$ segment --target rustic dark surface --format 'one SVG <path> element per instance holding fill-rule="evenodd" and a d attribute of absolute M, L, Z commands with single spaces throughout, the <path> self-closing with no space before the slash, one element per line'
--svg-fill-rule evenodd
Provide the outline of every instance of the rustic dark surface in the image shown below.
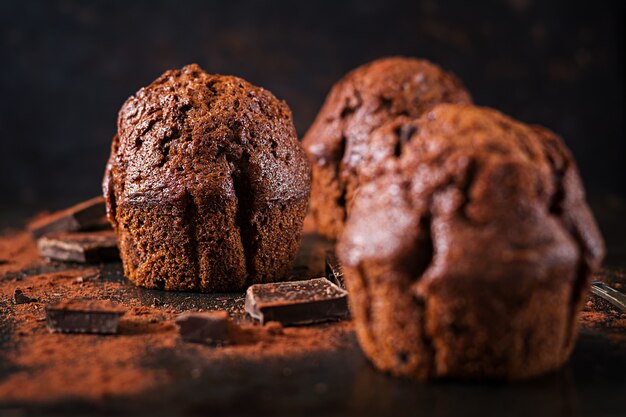
<path fill-rule="evenodd" d="M 97 400 L 72 396 L 52 401 L 0 402 L 0 414 L 25 416 L 36 415 L 63 416 L 106 415 L 187 416 L 213 414 L 234 415 L 409 415 L 468 416 L 501 415 L 514 416 L 623 415 L 623 394 L 626 389 L 626 342 L 625 327 L 611 327 L 609 315 L 605 322 L 585 321 L 572 358 L 562 370 L 533 380 L 515 383 L 450 381 L 433 383 L 417 383 L 394 378 L 377 372 L 364 358 L 353 335 L 349 335 L 343 350 L 316 350 L 300 355 L 284 355 L 260 361 L 253 357 L 206 362 L 200 357 L 170 349 L 151 350 L 151 355 L 142 360 L 141 367 L 166 372 L 171 383 L 130 395 L 112 395 Z M 243 309 L 244 293 L 206 295 L 208 294 L 167 292 L 137 288 L 124 278 L 119 263 L 100 264 L 100 276 L 94 294 L 124 305 L 165 306 L 174 314 L 192 309 L 226 310 L 234 320 L 248 322 Z M 332 245 L 308 232 L 295 267 L 298 276 L 315 276 L 324 269 L 325 252 Z M 11 322 L 7 315 L 0 315 L 0 345 L 3 353 L 0 357 L 0 383 L 20 369 L 1 359 L 17 348 Z M 25 279 L 29 276 L 75 268 L 77 264 L 41 263 L 16 273 L 5 275 L 0 280 Z M 607 268 L 596 277 L 615 286 L 626 284 L 624 268 Z M 108 283 L 122 284 L 107 289 Z"/>

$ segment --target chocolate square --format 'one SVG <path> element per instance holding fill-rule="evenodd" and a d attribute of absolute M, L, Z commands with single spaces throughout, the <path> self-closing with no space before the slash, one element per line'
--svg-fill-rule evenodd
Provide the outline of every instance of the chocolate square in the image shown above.
<path fill-rule="evenodd" d="M 105 202 L 103 197 L 99 196 L 60 211 L 38 217 L 28 224 L 28 230 L 37 238 L 50 233 L 59 232 L 72 232 L 94 228 L 104 228 L 103 219 L 106 214 Z"/>
<path fill-rule="evenodd" d="M 110 302 L 97 300 L 72 300 L 62 302 L 55 304 L 46 306 L 47 325 L 51 332 L 70 333 L 84 333 L 107 334 L 116 334 L 120 317 L 124 314 L 124 310 Z"/>
<path fill-rule="evenodd" d="M 230 327 L 230 320 L 226 311 L 214 311 L 212 312 L 189 312 L 181 314 L 176 318 L 175 322 L 179 330 L 181 337 L 186 341 L 204 343 L 212 345 L 223 345 L 231 342 Z"/>
<path fill-rule="evenodd" d="M 308 280 L 262 284 L 256 284 L 249 287 L 246 294 L 245 309 L 249 315 L 263 323 L 271 321 L 276 321 L 286 325 L 297 325 L 344 319 L 350 317 L 347 302 L 347 292 L 325 278 L 315 278 Z"/>
<path fill-rule="evenodd" d="M 119 259 L 119 252 L 117 246 L 115 232 L 106 230 L 105 231 L 70 233 L 57 233 L 45 236 L 38 240 L 37 244 L 40 254 L 51 259 L 63 261 L 69 261 L 85 263 L 92 263 L 105 261 Z"/>

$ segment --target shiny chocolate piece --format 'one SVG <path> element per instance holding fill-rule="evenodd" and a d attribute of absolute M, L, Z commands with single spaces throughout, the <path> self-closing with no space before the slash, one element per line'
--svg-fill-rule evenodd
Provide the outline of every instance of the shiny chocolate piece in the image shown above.
<path fill-rule="evenodd" d="M 308 280 L 276 283 L 256 284 L 249 287 L 246 294 L 245 309 L 248 314 L 262 323 L 273 321 L 279 322 L 285 325 L 298 325 L 345 319 L 349 317 L 347 301 L 347 292 L 325 278 L 315 278 Z"/>
<path fill-rule="evenodd" d="M 41 256 L 56 260 L 86 263 L 93 263 L 118 259 L 119 255 L 115 235 L 113 231 L 101 231 L 74 233 L 57 233 L 45 236 L 41 238 L 36 242 Z"/>
<path fill-rule="evenodd" d="M 185 341 L 203 343 L 211 345 L 223 345 L 231 343 L 230 329 L 231 325 L 230 320 L 226 311 L 213 311 L 211 312 L 189 312 L 180 314 L 175 321 L 181 336 Z"/>
<path fill-rule="evenodd" d="M 37 238 L 41 237 L 48 234 L 58 232 L 73 232 L 95 228 L 109 228 L 110 226 L 102 222 L 106 214 L 104 197 L 96 197 L 73 206 L 66 209 L 42 216 L 35 219 L 28 225 L 28 230 Z"/>
<path fill-rule="evenodd" d="M 72 300 L 46 306 L 46 312 L 47 324 L 48 328 L 51 332 L 68 333 L 83 333 L 106 334 L 113 334 L 117 333 L 119 320 L 124 313 L 123 309 L 108 301 L 96 300 Z"/>
<path fill-rule="evenodd" d="M 345 289 L 345 284 L 344 280 L 342 267 L 340 262 L 332 250 L 326 251 L 325 263 L 326 267 L 325 270 L 327 278 L 341 288 Z"/>

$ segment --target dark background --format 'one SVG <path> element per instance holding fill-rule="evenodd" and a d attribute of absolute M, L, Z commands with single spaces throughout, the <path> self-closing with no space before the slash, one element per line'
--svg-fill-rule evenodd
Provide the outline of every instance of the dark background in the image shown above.
<path fill-rule="evenodd" d="M 427 58 L 456 73 L 464 82 L 479 105 L 492 106 L 525 122 L 544 124 L 563 136 L 576 158 L 598 217 L 617 216 L 612 209 L 623 209 L 625 198 L 623 48 L 624 7 L 620 1 L 559 1 L 515 0 L 486 2 L 466 1 L 337 1 L 228 1 L 218 2 L 148 1 L 144 2 L 76 1 L 0 1 L 0 92 L 1 100 L 0 123 L 0 226 L 19 226 L 25 217 L 43 209 L 54 209 L 98 194 L 118 110 L 125 99 L 167 69 L 196 62 L 209 72 L 237 75 L 266 88 L 290 104 L 300 136 L 307 130 L 331 85 L 352 68 L 381 56 L 399 54 Z"/>

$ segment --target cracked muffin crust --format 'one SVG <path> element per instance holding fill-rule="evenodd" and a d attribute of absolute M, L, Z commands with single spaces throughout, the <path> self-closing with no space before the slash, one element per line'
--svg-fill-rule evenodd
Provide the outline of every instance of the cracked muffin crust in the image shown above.
<path fill-rule="evenodd" d="M 237 77 L 207 74 L 195 64 L 169 71 L 128 99 L 121 108 L 118 119 L 118 132 L 114 139 L 103 185 L 108 217 L 115 229 L 126 276 L 137 285 L 154 288 L 211 292 L 240 290 L 252 284 L 283 279 L 287 276 L 299 245 L 303 220 L 307 209 L 310 190 L 310 168 L 296 134 L 289 108 L 270 93 Z"/>
<path fill-rule="evenodd" d="M 442 378 L 484 378 L 513 379 L 530 377 L 560 367 L 570 355 L 577 335 L 577 317 L 593 271 L 598 268 L 604 253 L 603 242 L 587 204 L 575 163 L 559 137 L 544 128 L 524 125 L 490 109 L 442 104 L 417 120 L 402 122 L 411 133 L 400 147 L 401 158 L 379 178 L 362 186 L 357 196 L 338 249 L 350 295 L 350 306 L 362 349 L 378 368 L 396 375 L 419 379 Z M 374 136 L 392 135 L 397 126 L 390 124 L 379 129 Z"/>
<path fill-rule="evenodd" d="M 312 165 L 313 179 L 311 197 L 311 212 L 320 233 L 331 239 L 337 239 L 343 229 L 353 196 L 359 185 L 369 179 L 362 176 L 361 167 L 373 144 L 370 135 L 373 130 L 397 116 L 418 117 L 438 103 L 471 103 L 470 96 L 457 78 L 428 61 L 402 57 L 391 57 L 376 60 L 353 70 L 333 86 L 325 102 L 303 140 L 303 145 Z"/>

